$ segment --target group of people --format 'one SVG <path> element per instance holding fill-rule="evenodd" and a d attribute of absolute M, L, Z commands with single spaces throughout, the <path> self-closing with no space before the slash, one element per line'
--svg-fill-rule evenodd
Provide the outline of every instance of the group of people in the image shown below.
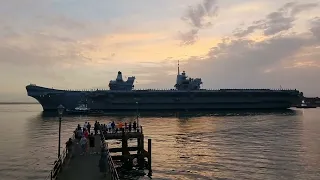
<path fill-rule="evenodd" d="M 104 132 L 113 133 L 117 133 L 119 131 L 125 130 L 123 131 L 128 132 L 133 132 L 137 131 L 137 125 L 136 121 L 127 123 L 126 121 L 125 123 L 121 122 L 117 123 L 117 124 L 113 121 L 107 124 L 103 124 L 101 127 Z"/>
<path fill-rule="evenodd" d="M 75 132 L 75 138 L 80 141 L 79 142 L 82 150 L 80 155 L 83 155 L 87 153 L 89 148 L 90 153 L 96 153 L 94 152 L 95 144 L 95 135 L 90 131 L 91 129 L 91 125 L 89 122 L 85 122 L 85 123 L 81 129 L 81 127 L 79 123 Z M 96 127 L 95 128 L 96 130 Z"/>
<path fill-rule="evenodd" d="M 74 146 L 74 143 L 80 144 L 81 148 L 81 154 L 79 155 L 85 155 L 88 151 L 88 146 L 89 148 L 90 154 L 94 154 L 99 152 L 95 152 L 95 138 L 98 138 L 96 137 L 95 137 L 98 133 L 102 126 L 99 122 L 96 121 L 94 125 L 94 134 L 90 131 L 91 129 L 91 125 L 89 122 L 85 122 L 82 128 L 79 123 L 74 133 L 75 135 L 75 141 L 70 138 L 69 139 L 66 143 L 67 155 L 67 161 L 69 161 L 72 155 L 72 150 Z M 99 162 L 99 168 L 101 173 L 105 176 L 106 176 L 107 168 L 107 153 L 105 149 L 101 146 L 101 156 Z"/>
<path fill-rule="evenodd" d="M 84 155 L 88 153 L 93 154 L 98 153 L 94 151 L 96 146 L 95 141 L 96 136 L 101 129 L 103 132 L 112 133 L 117 133 L 118 131 L 122 132 L 123 130 L 126 132 L 136 132 L 138 129 L 136 121 L 127 123 L 128 122 L 120 122 L 116 124 L 114 121 L 110 122 L 107 124 L 101 124 L 97 121 L 96 121 L 93 128 L 94 132 L 93 134 L 91 127 L 92 128 L 91 124 L 89 122 L 85 122 L 83 126 L 81 127 L 79 123 L 74 133 L 75 135 L 75 139 L 77 144 L 79 143 L 81 147 L 81 154 L 79 155 Z M 107 153 L 104 148 L 101 148 L 101 157 L 99 161 L 99 166 L 100 170 L 105 176 L 107 164 Z M 69 160 L 72 155 L 72 151 L 75 142 L 70 138 L 69 139 L 66 143 L 67 155 Z"/>
<path fill-rule="evenodd" d="M 75 133 L 75 137 L 79 142 L 82 150 L 81 155 L 86 154 L 89 149 L 90 153 L 96 153 L 94 152 L 95 144 L 95 135 L 97 135 L 100 129 L 104 132 L 111 133 L 116 133 L 123 130 L 126 132 L 134 132 L 138 129 L 136 121 L 127 123 L 128 122 L 120 122 L 116 124 L 114 121 L 110 122 L 107 124 L 100 124 L 97 120 L 94 125 L 94 134 L 91 132 L 92 128 L 91 124 L 89 122 L 85 122 L 83 126 L 81 127 L 79 123 L 78 125 L 74 133 Z M 66 143 L 66 147 L 68 151 L 69 157 L 71 153 L 72 155 L 72 147 L 73 145 L 71 137 Z"/>

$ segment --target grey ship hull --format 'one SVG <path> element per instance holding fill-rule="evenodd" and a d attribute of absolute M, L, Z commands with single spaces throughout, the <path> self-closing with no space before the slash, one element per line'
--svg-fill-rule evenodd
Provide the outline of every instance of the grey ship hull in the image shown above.
<path fill-rule="evenodd" d="M 80 101 L 85 101 L 88 107 L 92 110 L 115 111 L 120 110 L 136 110 L 137 108 L 140 110 L 213 110 L 236 109 L 286 109 L 291 107 L 295 104 L 299 104 L 301 101 L 301 92 L 294 90 L 222 90 L 201 90 L 189 91 L 167 90 L 142 90 L 122 91 L 104 90 L 82 91 L 77 91 L 57 90 L 38 86 L 30 85 L 26 87 L 28 95 L 36 99 L 42 106 L 44 111 L 56 110 L 58 105 L 62 104 L 67 109 L 72 110 L 78 106 Z"/>

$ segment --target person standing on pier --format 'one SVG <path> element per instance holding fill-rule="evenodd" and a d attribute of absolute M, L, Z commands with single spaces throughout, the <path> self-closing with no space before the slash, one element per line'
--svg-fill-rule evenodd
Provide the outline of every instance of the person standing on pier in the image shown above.
<path fill-rule="evenodd" d="M 109 122 L 107 125 L 107 131 L 110 132 L 112 131 L 112 127 L 111 124 L 113 123 Z"/>
<path fill-rule="evenodd" d="M 94 125 L 95 136 L 96 134 L 97 136 L 98 128 L 98 122 L 96 121 Z"/>
<path fill-rule="evenodd" d="M 84 155 L 86 153 L 87 145 L 87 137 L 86 139 L 83 135 L 80 141 L 81 149 L 82 149 L 82 153 L 79 155 Z"/>
<path fill-rule="evenodd" d="M 90 131 L 91 125 L 88 121 L 87 128 L 89 135 L 90 133 Z"/>
<path fill-rule="evenodd" d="M 77 139 L 80 140 L 83 135 L 83 131 L 80 129 L 82 128 L 78 129 L 76 133 L 77 133 Z"/>
<path fill-rule="evenodd" d="M 89 134 L 87 129 L 85 129 L 83 135 L 84 133 L 85 138 L 89 139 L 88 138 Z"/>
<path fill-rule="evenodd" d="M 136 131 L 137 129 L 137 124 L 135 120 L 133 123 L 133 130 Z"/>
<path fill-rule="evenodd" d="M 124 123 L 120 122 L 118 124 L 118 128 L 121 132 L 123 129 L 123 124 Z"/>
<path fill-rule="evenodd" d="M 73 142 L 71 138 L 69 138 L 69 139 L 66 143 L 67 154 L 67 158 L 71 158 L 72 156 L 72 154 Z"/>
<path fill-rule="evenodd" d="M 95 146 L 95 138 L 92 132 L 89 136 L 89 142 L 90 150 L 90 154 L 95 154 L 94 150 Z"/>
<path fill-rule="evenodd" d="M 129 132 L 131 132 L 132 128 L 132 124 L 133 123 L 129 122 L 129 128 L 128 126 Z"/>
<path fill-rule="evenodd" d="M 87 129 L 87 124 L 89 123 L 85 122 L 83 126 L 83 129 Z"/>
<path fill-rule="evenodd" d="M 112 121 L 111 126 L 113 133 L 115 132 L 115 123 L 116 122 Z"/>

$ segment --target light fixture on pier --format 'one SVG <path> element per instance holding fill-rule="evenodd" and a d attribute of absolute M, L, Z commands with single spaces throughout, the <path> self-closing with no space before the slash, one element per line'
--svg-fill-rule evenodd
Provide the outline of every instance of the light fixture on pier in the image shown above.
<path fill-rule="evenodd" d="M 58 147 L 58 158 L 60 161 L 59 157 L 60 159 L 60 151 L 61 147 L 60 149 L 61 143 L 61 122 L 63 113 L 65 109 L 63 105 L 60 104 L 57 108 L 58 113 L 59 117 L 59 139 L 58 144 L 59 142 Z"/>
<path fill-rule="evenodd" d="M 57 108 L 58 113 L 60 117 L 62 116 L 65 109 L 64 106 L 60 104 Z"/>

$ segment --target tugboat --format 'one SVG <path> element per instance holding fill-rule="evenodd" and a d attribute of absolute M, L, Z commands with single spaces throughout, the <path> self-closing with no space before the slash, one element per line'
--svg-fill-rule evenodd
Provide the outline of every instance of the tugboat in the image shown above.
<path fill-rule="evenodd" d="M 305 103 L 304 99 L 301 104 L 294 107 L 299 108 L 317 108 L 317 106 L 312 104 L 306 103 Z"/>
<path fill-rule="evenodd" d="M 69 109 L 65 110 L 69 113 L 74 114 L 86 114 L 90 112 L 90 108 L 87 107 L 87 104 L 79 104 L 79 107 L 78 105 L 75 109 L 71 110 Z"/>

